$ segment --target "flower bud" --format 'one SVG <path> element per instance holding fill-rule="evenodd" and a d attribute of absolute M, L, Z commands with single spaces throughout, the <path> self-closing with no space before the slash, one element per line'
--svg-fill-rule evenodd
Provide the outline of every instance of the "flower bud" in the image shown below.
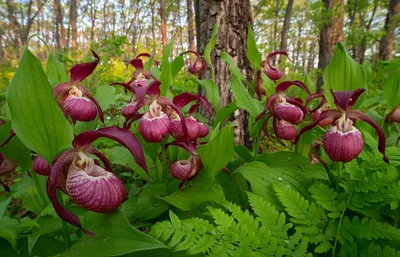
<path fill-rule="evenodd" d="M 361 132 L 356 128 L 352 126 L 353 122 L 349 119 L 345 120 L 343 117 L 338 119 L 335 126 L 331 127 L 327 132 L 324 137 L 323 142 L 324 149 L 325 151 L 332 161 L 350 162 L 360 154 L 363 149 L 364 143 Z"/>
<path fill-rule="evenodd" d="M 201 73 L 207 70 L 208 66 L 205 60 L 201 56 L 197 56 L 197 57 L 194 63 L 190 64 L 188 68 L 188 71 L 192 74 L 196 75 Z"/>
<path fill-rule="evenodd" d="M 287 121 L 291 123 L 296 124 L 300 123 L 303 118 L 303 111 L 298 107 L 294 105 L 287 102 L 285 97 L 279 95 L 274 106 L 274 110 L 276 114 L 276 115 L 279 119 Z"/>
<path fill-rule="evenodd" d="M 208 126 L 200 122 L 199 123 L 200 128 L 199 133 L 199 138 L 203 138 L 207 137 L 208 133 L 209 135 L 209 130 Z"/>
<path fill-rule="evenodd" d="M 282 71 L 277 68 L 272 69 L 269 65 L 265 65 L 263 69 L 264 74 L 270 79 L 274 81 L 279 80 L 283 75 Z"/>
<path fill-rule="evenodd" d="M 174 113 L 170 116 L 171 120 L 169 128 L 171 135 L 176 139 L 180 140 L 184 138 L 184 134 L 181 122 L 179 116 Z M 189 117 L 185 118 L 185 122 L 187 129 L 188 137 L 190 141 L 193 141 L 199 138 L 200 132 L 200 126 L 199 122 L 195 119 L 193 117 L 189 116 Z M 203 133 L 205 132 L 204 130 Z"/>
<path fill-rule="evenodd" d="M 136 104 L 135 102 L 131 102 L 127 104 L 122 110 L 122 115 L 126 118 L 130 118 L 133 112 L 134 112 L 136 108 Z"/>
<path fill-rule="evenodd" d="M 149 112 L 146 112 L 140 120 L 139 127 L 139 131 L 143 138 L 148 142 L 160 142 L 169 134 L 169 129 L 170 121 L 166 113 L 161 110 L 163 108 L 156 102 L 158 101 L 154 101 L 149 107 Z"/>
<path fill-rule="evenodd" d="M 276 132 L 278 137 L 283 139 L 286 140 L 293 140 L 296 136 L 297 132 L 295 127 L 291 124 L 288 122 L 284 120 L 278 120 L 276 124 L 277 130 Z"/>
<path fill-rule="evenodd" d="M 171 176 L 179 180 L 187 180 L 191 178 L 197 174 L 200 170 L 202 164 L 200 158 L 197 156 L 192 156 L 187 160 L 180 160 L 175 162 L 171 164 L 170 169 Z"/>
<path fill-rule="evenodd" d="M 68 175 L 66 183 L 66 188 L 67 192 L 73 201 L 79 206 L 88 210 L 101 213 L 110 212 L 118 208 L 125 198 L 126 192 L 122 182 L 116 175 L 103 169 L 103 168 L 95 164 L 92 158 L 86 158 L 84 161 L 80 160 L 71 164 L 71 165 L 68 171 Z"/>
<path fill-rule="evenodd" d="M 386 116 L 385 121 L 389 122 L 390 123 L 394 122 L 399 123 L 400 123 L 400 105 L 398 106 Z"/>
<path fill-rule="evenodd" d="M 63 108 L 66 113 L 71 116 L 72 119 L 79 121 L 91 121 L 95 119 L 97 115 L 97 110 L 95 104 L 87 98 L 80 96 L 69 95 L 65 101 L 63 105 Z"/>
<path fill-rule="evenodd" d="M 0 154 L 0 176 L 6 175 L 14 171 L 17 167 L 17 165 L 12 161 L 5 156 L 6 155 Z"/>
<path fill-rule="evenodd" d="M 47 176 L 50 175 L 51 171 L 51 167 L 44 158 L 38 155 L 35 159 L 33 163 L 33 171 L 38 174 L 41 175 Z"/>

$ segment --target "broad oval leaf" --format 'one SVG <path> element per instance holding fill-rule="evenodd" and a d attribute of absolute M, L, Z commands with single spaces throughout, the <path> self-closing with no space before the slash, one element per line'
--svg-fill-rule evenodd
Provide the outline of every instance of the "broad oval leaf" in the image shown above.
<path fill-rule="evenodd" d="M 171 64 L 169 60 L 171 54 L 172 48 L 174 41 L 174 39 L 172 39 L 163 50 L 163 54 L 161 66 L 161 72 L 159 81 L 161 82 L 160 91 L 161 96 L 165 96 L 166 95 L 168 90 L 172 83 L 172 71 Z"/>
<path fill-rule="evenodd" d="M 113 256 L 118 256 L 131 253 L 148 250 L 163 249 L 168 248 L 164 244 L 146 234 L 139 231 L 130 225 L 123 216 L 119 210 L 108 214 L 94 214 L 94 221 L 91 219 L 92 224 L 85 224 L 89 229 L 98 235 L 93 237 L 85 235 L 81 241 L 73 245 L 71 249 L 63 253 L 63 256 L 67 257 L 78 256 L 84 257 Z"/>
<path fill-rule="evenodd" d="M 385 80 L 383 85 L 382 92 L 384 97 L 386 101 L 386 112 L 388 113 L 395 109 L 400 103 L 400 68 L 398 68 L 393 70 Z"/>
<path fill-rule="evenodd" d="M 210 64 L 211 62 L 211 56 L 210 58 L 211 52 L 215 46 L 218 33 L 219 29 L 219 25 L 218 24 L 214 24 L 213 29 L 212 35 L 204 50 L 204 54 L 203 54 L 206 61 Z"/>
<path fill-rule="evenodd" d="M 47 74 L 48 80 L 51 86 L 54 87 L 62 83 L 63 82 L 67 82 L 69 81 L 69 77 L 67 73 L 63 64 L 59 61 L 58 61 L 54 55 L 50 53 L 47 63 Z"/>
<path fill-rule="evenodd" d="M 199 145 L 197 150 L 205 168 L 209 172 L 215 176 L 230 162 L 235 155 L 234 146 L 234 136 L 232 127 L 224 127 L 218 135 L 206 144 L 204 145 Z"/>
<path fill-rule="evenodd" d="M 60 108 L 53 98 L 53 90 L 49 83 L 39 60 L 26 48 L 17 70 L 8 88 L 7 99 L 11 114 L 12 125 L 13 129 L 23 144 L 46 159 L 50 164 L 60 151 L 71 147 L 71 143 L 73 138 L 73 131 L 72 127 L 64 117 Z"/>
<path fill-rule="evenodd" d="M 262 61 L 262 56 L 260 52 L 257 47 L 256 41 L 254 37 L 254 33 L 251 27 L 250 22 L 248 25 L 247 45 L 247 52 L 246 50 L 247 57 L 251 63 L 253 68 L 255 69 L 259 67 Z"/>
<path fill-rule="evenodd" d="M 325 70 L 323 75 L 324 85 L 324 95 L 332 108 L 334 104 L 333 98 L 330 92 L 331 88 L 335 91 L 351 91 L 360 88 L 367 88 L 366 74 L 364 69 L 362 65 L 353 60 L 345 48 L 342 43 L 338 42 L 334 52 L 333 58 Z M 357 102 L 353 108 L 357 109 L 361 104 L 367 95 L 365 94 L 359 98 Z"/>

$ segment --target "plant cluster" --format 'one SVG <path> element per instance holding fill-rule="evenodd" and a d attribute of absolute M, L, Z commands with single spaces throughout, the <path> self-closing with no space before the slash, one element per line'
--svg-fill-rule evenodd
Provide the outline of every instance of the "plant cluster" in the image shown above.
<path fill-rule="evenodd" d="M 254 71 L 254 80 L 247 81 L 230 56 L 223 51 L 220 56 L 230 68 L 231 90 L 235 100 L 227 106 L 220 106 L 220 97 L 210 59 L 218 29 L 217 25 L 203 55 L 189 50 L 170 61 L 173 41 L 168 44 L 160 61 L 147 53 L 140 54 L 125 64 L 132 73 L 125 81 L 99 87 L 93 95 L 86 83 L 102 60 L 92 49 L 92 60 L 74 65 L 67 76 L 64 66 L 50 55 L 46 74 L 37 58 L 27 48 L 8 90 L 0 130 L 0 171 L 5 199 L 0 199 L 0 256 L 12 256 L 18 251 L 29 256 L 326 256 L 400 256 L 399 242 L 400 156 L 396 142 L 399 119 L 400 94 L 399 73 L 393 70 L 384 82 L 383 94 L 388 107 L 383 115 L 362 109 L 369 83 L 363 66 L 353 61 L 341 43 L 337 45 L 333 59 L 324 73 L 324 92 L 316 92 L 309 78 L 295 78 L 283 73 L 284 63 L 277 67 L 272 65 L 273 56 L 288 54 L 281 51 L 271 53 L 263 61 L 249 26 L 247 55 Z M 249 116 L 248 125 L 252 146 L 234 145 L 234 124 L 226 121 L 237 109 L 244 109 Z M 201 86 L 203 93 L 181 92 L 174 87 L 174 78 L 183 73 L 187 83 Z M 262 151 L 266 138 L 270 143 L 283 145 L 288 150 L 266 153 Z M 24 215 L 14 215 L 12 204 L 22 199 Z M 184 59 L 188 53 L 194 56 L 186 67 Z M 115 97 L 116 90 L 121 90 L 120 99 Z M 119 123 L 115 116 L 122 116 L 124 121 Z M 209 72 L 212 78 L 204 79 Z"/>

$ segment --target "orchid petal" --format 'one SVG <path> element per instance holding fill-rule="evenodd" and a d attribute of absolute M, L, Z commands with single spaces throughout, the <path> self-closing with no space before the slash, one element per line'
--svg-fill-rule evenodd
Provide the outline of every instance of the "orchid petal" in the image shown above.
<path fill-rule="evenodd" d="M 98 64 L 100 59 L 98 55 L 92 50 L 91 49 L 94 58 L 96 59 L 92 62 L 83 63 L 77 64 L 72 67 L 70 71 L 70 82 L 74 84 L 77 83 L 81 82 L 83 80 L 92 73 Z"/>
<path fill-rule="evenodd" d="M 192 105 L 190 108 L 188 113 L 190 114 L 188 115 L 193 115 L 193 112 L 194 114 L 200 105 L 200 103 L 199 103 Z"/>
<path fill-rule="evenodd" d="M 351 109 L 354 105 L 361 94 L 365 92 L 365 88 L 360 88 L 352 91 L 348 91 L 334 92 L 331 88 L 330 91 L 334 98 L 334 103 L 338 109 L 340 109 L 346 111 Z"/>
<path fill-rule="evenodd" d="M 108 127 L 102 128 L 97 130 L 84 132 L 76 136 L 72 143 L 75 148 L 79 148 L 85 145 L 90 144 L 94 141 L 101 137 L 105 137 L 113 140 L 119 143 L 124 146 L 130 151 L 138 165 L 141 166 L 148 174 L 148 171 L 144 154 L 143 148 L 140 142 L 135 135 L 130 132 L 129 130 L 117 127 Z"/>
<path fill-rule="evenodd" d="M 356 110 L 353 110 L 348 112 L 348 117 L 351 119 L 358 119 L 363 121 L 371 125 L 376 131 L 378 135 L 378 150 L 384 155 L 383 160 L 387 163 L 389 163 L 389 160 L 385 153 L 386 142 L 386 138 L 382 129 L 377 123 L 368 116 L 360 111 Z"/>
<path fill-rule="evenodd" d="M 313 100 L 318 98 L 322 98 L 321 102 L 313 109 L 308 112 L 312 113 L 315 112 L 317 110 L 322 107 L 322 106 L 326 101 L 326 100 L 324 95 L 320 93 L 315 93 L 310 95 L 309 95 L 306 100 L 306 105 L 307 107 L 309 103 Z"/>
<path fill-rule="evenodd" d="M 81 85 L 76 86 L 83 92 L 86 96 L 87 97 L 95 104 L 98 111 L 99 117 L 99 118 L 103 124 L 104 122 L 104 115 L 100 105 L 96 98 L 95 98 Z"/>
<path fill-rule="evenodd" d="M 83 232 L 92 236 L 96 234 L 83 229 L 80 221 L 78 217 L 74 214 L 63 207 L 59 202 L 57 196 L 57 180 L 60 173 L 67 172 L 74 159 L 76 155 L 75 150 L 69 150 L 61 154 L 54 160 L 52 172 L 50 174 L 47 183 L 47 193 L 50 200 L 56 212 L 60 217 L 60 218 L 69 223 L 83 230 Z"/>
<path fill-rule="evenodd" d="M 302 113 L 307 113 L 307 110 L 305 106 L 295 98 L 291 98 L 287 97 L 286 99 L 286 103 L 287 102 L 296 106 L 302 110 L 304 112 Z"/>
<path fill-rule="evenodd" d="M 63 92 L 70 90 L 72 87 L 72 85 L 71 84 L 67 82 L 64 82 L 60 84 L 54 88 L 54 99 L 56 99 L 59 95 L 60 94 Z"/>
<path fill-rule="evenodd" d="M 133 92 L 133 90 L 131 86 L 130 87 L 130 83 L 118 82 L 113 82 L 109 84 L 109 86 L 118 85 L 122 86 L 126 89 L 132 92 Z"/>
<path fill-rule="evenodd" d="M 307 87 L 303 82 L 297 80 L 295 81 L 289 81 L 281 82 L 276 88 L 276 93 L 280 93 L 285 91 L 290 87 L 293 85 L 294 85 L 302 89 L 308 94 L 310 95 L 311 93 Z"/>
<path fill-rule="evenodd" d="M 130 60 L 128 64 L 128 65 L 131 64 L 134 68 L 135 66 L 136 70 L 141 70 L 139 71 L 143 70 L 144 67 L 143 62 L 142 60 L 138 58 L 133 58 L 135 59 Z"/>
<path fill-rule="evenodd" d="M 272 116 L 273 115 L 268 115 L 265 121 L 263 129 L 264 134 L 266 135 L 268 139 L 271 139 L 272 137 L 270 133 L 268 131 L 268 124 L 269 120 Z"/>
<path fill-rule="evenodd" d="M 277 123 L 276 125 L 277 121 L 277 117 L 275 116 L 273 116 L 273 127 L 274 133 L 276 137 L 278 142 L 282 145 L 286 147 L 286 145 L 281 139 L 278 135 L 277 130 L 278 132 Z"/>
<path fill-rule="evenodd" d="M 174 97 L 172 102 L 180 108 L 182 108 L 188 104 L 192 102 L 197 100 L 200 101 L 200 102 L 206 111 L 211 115 L 212 115 L 214 109 L 213 109 L 212 105 L 205 97 L 194 94 L 192 93 L 187 92 L 183 93 Z"/>
<path fill-rule="evenodd" d="M 15 132 L 12 130 L 11 129 L 9 137 L 0 145 L 0 148 L 9 143 L 14 136 L 16 136 Z"/>
<path fill-rule="evenodd" d="M 337 110 L 325 110 L 327 111 L 323 111 L 319 116 L 318 119 L 314 120 L 312 123 L 305 126 L 301 129 L 299 134 L 296 137 L 294 141 L 294 145 L 295 144 L 299 141 L 300 136 L 304 133 L 310 130 L 316 126 L 317 126 L 320 121 L 325 119 L 329 117 L 333 117 L 335 119 L 339 118 L 342 114 L 343 113 Z"/>
<path fill-rule="evenodd" d="M 106 156 L 102 154 L 102 153 L 92 146 L 85 148 L 85 152 L 92 154 L 98 157 L 103 163 L 105 167 L 105 170 L 112 172 L 112 170 L 110 162 L 106 157 Z"/>
<path fill-rule="evenodd" d="M 198 57 L 200 57 L 200 54 L 199 53 L 195 51 L 190 50 L 185 52 L 184 52 L 179 55 L 182 56 L 186 54 L 191 53 L 197 56 Z"/>
<path fill-rule="evenodd" d="M 284 55 L 290 60 L 286 51 L 275 51 L 267 55 L 266 60 L 266 61 L 268 65 L 271 69 L 276 70 L 276 68 L 271 65 L 270 62 L 272 57 L 274 57 L 274 56 L 279 54 L 280 55 Z"/>
<path fill-rule="evenodd" d="M 185 119 L 180 109 L 172 102 L 167 98 L 163 97 L 161 97 L 157 100 L 160 100 L 164 102 L 165 104 L 169 106 L 179 115 L 182 126 L 183 131 L 187 142 L 185 142 L 189 144 L 188 130 L 186 124 Z"/>
<path fill-rule="evenodd" d="M 197 153 L 197 148 L 195 144 L 193 143 L 186 144 L 188 143 L 181 141 L 174 141 L 165 145 L 165 149 L 169 147 L 171 145 L 177 146 L 185 150 L 191 154 L 194 155 L 198 154 Z"/>

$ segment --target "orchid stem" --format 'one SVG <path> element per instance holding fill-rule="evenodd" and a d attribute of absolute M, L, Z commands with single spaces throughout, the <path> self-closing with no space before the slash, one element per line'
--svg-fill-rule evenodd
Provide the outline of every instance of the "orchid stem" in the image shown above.
<path fill-rule="evenodd" d="M 38 192 L 40 198 L 43 203 L 44 208 L 46 207 L 47 203 L 46 197 L 45 196 L 43 192 L 40 184 L 39 181 L 37 174 L 35 172 L 31 172 L 31 175 L 34 181 L 34 182 L 36 189 Z"/>
<path fill-rule="evenodd" d="M 351 199 L 352 195 L 354 191 L 354 188 L 350 193 L 350 194 L 342 212 L 339 221 L 339 223 L 335 238 L 335 240 L 332 252 L 332 257 L 335 257 L 336 249 L 338 240 L 340 235 L 340 231 L 342 224 L 343 219 L 345 212 L 347 209 Z"/>
<path fill-rule="evenodd" d="M 171 194 L 170 193 L 168 179 L 168 171 L 167 167 L 166 152 L 164 144 L 161 145 L 162 157 L 162 169 L 164 178 L 165 188 L 166 186 L 167 195 Z"/>
<path fill-rule="evenodd" d="M 342 174 L 343 164 L 342 162 L 338 162 L 338 172 L 336 184 L 336 192 L 338 193 L 340 189 L 340 185 Z"/>
<path fill-rule="evenodd" d="M 65 221 L 61 219 L 63 234 L 63 236 L 67 249 L 70 249 L 71 247 L 71 241 L 70 236 L 67 225 Z M 61 204 L 64 206 L 64 202 L 61 194 L 59 190 L 57 190 L 57 196 Z"/>

